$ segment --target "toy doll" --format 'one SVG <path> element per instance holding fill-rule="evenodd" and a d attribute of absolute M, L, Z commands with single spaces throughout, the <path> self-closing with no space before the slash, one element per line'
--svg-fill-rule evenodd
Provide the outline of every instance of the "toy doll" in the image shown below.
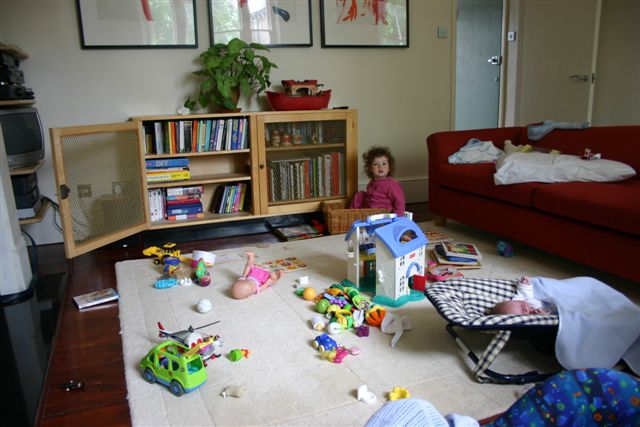
<path fill-rule="evenodd" d="M 232 286 L 231 293 L 234 299 L 244 299 L 254 294 L 256 294 L 261 290 L 275 284 L 284 275 L 284 271 L 279 270 L 273 273 L 267 270 L 254 265 L 255 255 L 253 252 L 246 252 L 247 260 L 242 277 L 238 278 Z"/>
<path fill-rule="evenodd" d="M 364 169 L 367 175 L 372 180 L 368 183 L 366 191 L 360 191 L 356 193 L 350 205 L 351 209 L 374 208 L 383 208 L 395 213 L 399 216 L 404 216 L 405 212 L 405 197 L 400 183 L 392 177 L 394 169 L 394 159 L 387 147 L 382 147 L 374 146 L 363 154 L 364 164 Z"/>

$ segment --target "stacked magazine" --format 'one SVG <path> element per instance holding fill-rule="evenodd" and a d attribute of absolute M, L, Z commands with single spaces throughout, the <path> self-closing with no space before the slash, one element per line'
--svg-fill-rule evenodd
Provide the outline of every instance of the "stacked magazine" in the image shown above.
<path fill-rule="evenodd" d="M 459 242 L 440 242 L 435 245 L 432 255 L 437 264 L 454 266 L 459 269 L 481 268 L 482 255 L 477 246 L 471 243 Z"/>

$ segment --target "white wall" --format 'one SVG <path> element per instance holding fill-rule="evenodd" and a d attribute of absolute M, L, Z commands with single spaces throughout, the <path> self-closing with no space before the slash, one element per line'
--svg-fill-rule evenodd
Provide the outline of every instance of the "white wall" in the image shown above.
<path fill-rule="evenodd" d="M 359 153 L 376 144 L 389 145 L 398 165 L 396 176 L 405 186 L 408 202 L 423 201 L 427 199 L 427 152 L 425 140 L 430 133 L 451 128 L 451 38 L 437 38 L 437 25 L 452 28 L 453 2 L 449 0 L 410 0 L 410 47 L 406 49 L 320 48 L 319 1 L 312 0 L 313 48 L 274 48 L 268 57 L 280 67 L 271 75 L 274 85 L 284 79 L 317 79 L 333 92 L 330 107 L 346 105 L 359 110 Z M 199 49 L 82 50 L 80 44 L 75 0 L 0 0 L 0 41 L 17 45 L 30 55 L 21 64 L 27 86 L 33 88 L 44 128 L 56 127 L 126 121 L 131 116 L 175 113 L 186 97 L 196 92 L 196 84 L 189 74 L 198 67 L 197 56 L 210 45 L 206 0 L 196 0 Z M 63 241 L 51 222 L 53 214 L 51 210 L 43 222 L 26 228 L 39 244 Z M 48 144 L 45 165 L 38 173 L 40 189 L 44 195 L 56 199 L 55 183 Z M 241 100 L 244 110 L 261 110 L 255 99 L 251 104 Z M 360 186 L 366 185 L 367 177 L 360 173 Z"/>

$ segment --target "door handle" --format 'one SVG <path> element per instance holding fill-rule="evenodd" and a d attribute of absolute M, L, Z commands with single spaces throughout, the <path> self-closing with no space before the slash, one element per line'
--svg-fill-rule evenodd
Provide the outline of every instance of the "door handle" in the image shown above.
<path fill-rule="evenodd" d="M 501 65 L 502 59 L 502 58 L 503 57 L 495 55 L 497 56 L 493 56 L 488 59 L 488 63 L 492 64 L 493 65 Z"/>
<path fill-rule="evenodd" d="M 590 78 L 586 75 L 582 75 L 577 74 L 569 76 L 569 77 L 571 80 L 578 81 L 587 82 L 589 79 Z"/>

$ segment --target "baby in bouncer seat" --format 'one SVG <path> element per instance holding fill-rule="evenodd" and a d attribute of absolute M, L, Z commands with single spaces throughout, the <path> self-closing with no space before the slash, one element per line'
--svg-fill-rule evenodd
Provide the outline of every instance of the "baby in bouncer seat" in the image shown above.
<path fill-rule="evenodd" d="M 517 286 L 517 294 L 510 300 L 503 301 L 498 303 L 490 310 L 489 314 L 557 314 L 557 309 L 554 305 L 538 300 L 533 297 L 533 286 L 527 277 L 522 277 Z"/>

